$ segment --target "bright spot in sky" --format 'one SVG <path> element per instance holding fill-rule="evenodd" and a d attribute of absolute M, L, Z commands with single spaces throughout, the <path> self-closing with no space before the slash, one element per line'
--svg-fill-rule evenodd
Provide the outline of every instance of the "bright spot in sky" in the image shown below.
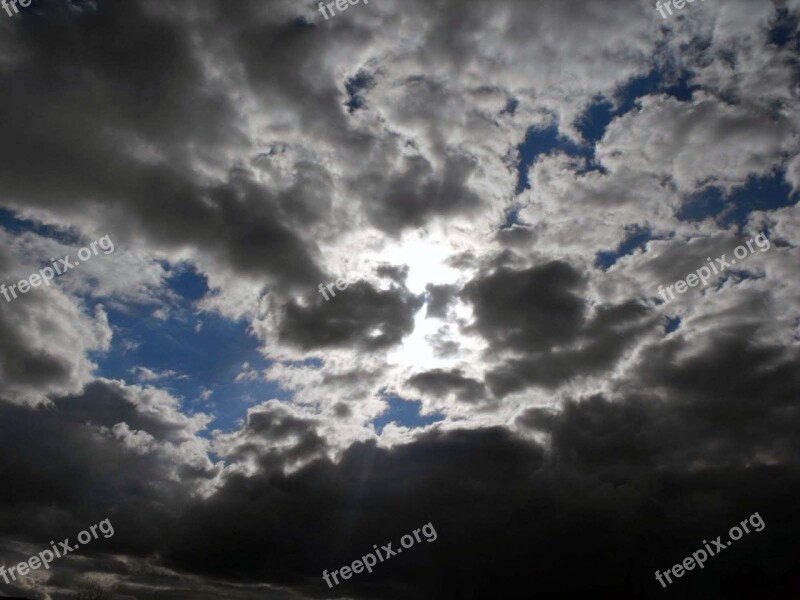
<path fill-rule="evenodd" d="M 388 247 L 381 254 L 381 259 L 393 265 L 407 265 L 409 269 L 407 285 L 410 291 L 416 294 L 423 293 L 428 283 L 442 284 L 455 282 L 461 273 L 444 263 L 452 254 L 452 249 L 446 246 L 432 242 L 421 237 L 406 239 L 400 244 Z"/>

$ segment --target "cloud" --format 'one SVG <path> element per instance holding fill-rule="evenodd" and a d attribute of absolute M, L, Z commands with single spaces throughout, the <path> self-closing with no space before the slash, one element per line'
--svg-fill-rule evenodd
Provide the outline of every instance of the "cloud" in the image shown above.
<path fill-rule="evenodd" d="M 553 262 L 519 271 L 503 268 L 469 283 L 462 293 L 463 297 L 474 305 L 475 315 L 474 328 L 499 347 L 519 350 L 548 348 L 553 345 L 566 343 L 574 339 L 585 319 L 586 306 L 581 296 L 583 285 L 581 273 L 566 262 Z"/>
<path fill-rule="evenodd" d="M 278 332 L 281 342 L 309 350 L 328 347 L 347 346 L 362 348 L 366 350 L 384 348 L 398 343 L 413 330 L 413 315 L 421 305 L 421 300 L 403 287 L 394 286 L 387 290 L 376 289 L 369 283 L 361 281 L 348 287 L 339 297 L 324 301 L 320 296 L 309 303 L 302 304 L 296 301 L 289 301 L 278 309 L 279 319 Z"/>
<path fill-rule="evenodd" d="M 467 377 L 458 369 L 447 371 L 437 369 L 415 375 L 409 379 L 408 383 L 422 392 L 439 397 L 445 396 L 449 393 L 455 393 L 458 400 L 466 402 L 475 402 L 484 399 L 486 392 L 483 384 L 478 380 Z"/>
<path fill-rule="evenodd" d="M 136 376 L 138 380 L 149 383 L 152 382 L 165 379 L 175 379 L 179 380 L 184 379 L 189 379 L 189 376 L 173 370 L 167 370 L 159 372 L 142 366 L 137 366 L 129 370 L 129 372 Z"/>
<path fill-rule="evenodd" d="M 67 295 L 56 285 L 40 286 L 16 297 L 0 300 L 0 397 L 18 403 L 48 403 L 50 398 L 78 392 L 91 380 L 95 366 L 87 356 L 88 351 L 102 351 L 108 348 L 112 335 L 103 305 L 97 305 L 93 311 L 85 311 L 79 302 Z M 10 285 L 39 271 L 31 269 L 14 254 L 14 240 L 2 232 L 2 237 L 10 243 L 0 253 L 5 267 L 0 275 Z"/>

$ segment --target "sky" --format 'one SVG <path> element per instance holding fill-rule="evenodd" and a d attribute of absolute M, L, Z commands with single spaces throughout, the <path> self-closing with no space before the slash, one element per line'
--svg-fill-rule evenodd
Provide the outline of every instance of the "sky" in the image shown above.
<path fill-rule="evenodd" d="M 800 473 L 800 0 L 706 0 L 661 12 L 651 0 L 371 0 L 329 9 L 301 0 L 33 0 L 0 9 L 0 339 L 0 596 L 41 600 L 74 600 L 79 590 L 96 585 L 108 600 L 285 599 L 433 600 L 499 597 L 796 599 L 800 594 L 800 519 L 796 512 Z M 28 559 L 105 521 L 114 527 L 39 569 Z M 392 541 L 398 552 L 365 571 L 353 563 Z M 683 562 L 707 547 L 707 561 Z"/>

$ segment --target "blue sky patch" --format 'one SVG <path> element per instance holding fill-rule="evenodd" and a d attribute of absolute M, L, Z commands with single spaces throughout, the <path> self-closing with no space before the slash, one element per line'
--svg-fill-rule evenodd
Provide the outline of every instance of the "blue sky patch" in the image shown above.
<path fill-rule="evenodd" d="M 800 39 L 797 35 L 797 31 L 800 26 L 800 15 L 790 13 L 786 8 L 779 8 L 776 12 L 776 17 L 769 33 L 769 42 L 782 48 L 794 41 L 796 48 L 800 50 Z"/>
<path fill-rule="evenodd" d="M 520 207 L 516 206 L 511 208 L 506 211 L 506 218 L 504 223 L 500 229 L 508 229 L 512 228 L 514 224 L 525 224 L 519 219 Z"/>
<path fill-rule="evenodd" d="M 168 262 L 161 265 L 171 272 L 168 278 L 168 286 L 175 292 L 188 301 L 196 301 L 202 298 L 209 290 L 207 278 L 196 270 L 193 265 L 186 263 L 182 263 L 176 266 L 171 266 Z"/>
<path fill-rule="evenodd" d="M 66 245 L 80 245 L 83 243 L 80 236 L 65 229 L 38 223 L 34 221 L 23 219 L 18 217 L 15 212 L 4 208 L 0 208 L 0 227 L 13 234 L 17 235 L 28 232 L 52 239 Z"/>
<path fill-rule="evenodd" d="M 365 103 L 365 99 L 360 92 L 370 89 L 374 83 L 373 77 L 368 73 L 364 71 L 359 71 L 356 75 L 346 81 L 345 86 L 349 99 L 346 105 L 351 113 L 363 107 Z"/>
<path fill-rule="evenodd" d="M 528 169 L 535 162 L 538 157 L 547 155 L 556 150 L 561 151 L 571 156 L 589 159 L 593 153 L 592 149 L 577 144 L 568 138 L 560 134 L 556 124 L 544 128 L 530 127 L 527 131 L 525 139 L 518 147 L 520 159 L 519 166 L 519 177 L 516 191 L 517 195 L 530 188 Z"/>
<path fill-rule="evenodd" d="M 666 336 L 667 335 L 679 329 L 683 320 L 679 317 L 671 317 L 667 316 L 665 320 L 664 332 Z"/>
<path fill-rule="evenodd" d="M 393 422 L 400 426 L 411 428 L 421 428 L 437 422 L 443 421 L 445 417 L 438 415 L 420 415 L 422 405 L 420 401 L 412 400 L 406 400 L 395 395 L 391 395 L 386 398 L 389 405 L 386 411 L 372 421 L 378 434 L 381 434 L 386 425 Z"/>
<path fill-rule="evenodd" d="M 515 98 L 510 98 L 507 102 L 503 110 L 501 110 L 500 114 L 507 114 L 514 115 L 519 105 L 519 101 Z"/>
<path fill-rule="evenodd" d="M 529 128 L 524 141 L 518 147 L 520 157 L 518 182 L 516 193 L 519 194 L 530 188 L 528 170 L 538 157 L 559 150 L 570 156 L 584 158 L 587 164 L 586 171 L 595 170 L 604 171 L 603 167 L 595 163 L 595 145 L 603 137 L 608 126 L 615 119 L 634 109 L 639 98 L 655 93 L 665 93 L 683 102 L 691 100 L 694 91 L 701 87 L 690 85 L 691 72 L 685 71 L 675 74 L 654 67 L 648 74 L 632 78 L 616 91 L 614 101 L 602 95 L 598 95 L 574 124 L 588 145 L 581 145 L 560 134 L 556 124 L 544 128 L 536 127 Z"/>
<path fill-rule="evenodd" d="M 651 230 L 647 227 L 636 224 L 625 227 L 627 235 L 624 241 L 620 244 L 616 250 L 610 251 L 599 251 L 596 256 L 595 266 L 604 270 L 608 270 L 612 266 L 622 257 L 632 254 L 638 249 L 644 248 L 648 242 L 654 238 Z"/>
<path fill-rule="evenodd" d="M 712 218 L 722 227 L 727 227 L 735 223 L 741 230 L 746 224 L 751 212 L 772 210 L 795 205 L 800 197 L 799 193 L 792 194 L 791 187 L 785 180 L 783 170 L 772 175 L 761 177 L 751 177 L 744 186 L 735 189 L 726 197 L 721 189 L 715 186 L 711 186 L 691 195 L 686 199 L 676 215 L 679 220 L 693 222 Z"/>
<path fill-rule="evenodd" d="M 694 91 L 701 87 L 688 84 L 692 73 L 683 72 L 673 77 L 667 77 L 660 69 L 653 69 L 646 75 L 632 78 L 615 93 L 616 102 L 603 95 L 597 96 L 575 123 L 576 127 L 587 142 L 594 144 L 602 139 L 608 126 L 614 119 L 631 111 L 635 106 L 638 99 L 654 93 L 664 93 L 682 101 L 690 101 Z"/>
<path fill-rule="evenodd" d="M 253 404 L 273 398 L 288 400 L 291 395 L 278 386 L 259 379 L 236 382 L 235 378 L 241 372 L 243 363 L 249 363 L 250 369 L 261 371 L 271 364 L 258 353 L 258 340 L 247 332 L 248 326 L 244 321 L 233 321 L 213 313 L 196 316 L 182 311 L 165 320 L 152 317 L 153 307 L 135 307 L 124 310 L 107 309 L 109 322 L 115 333 L 109 353 L 93 353 L 92 358 L 98 365 L 98 374 L 105 377 L 124 380 L 129 383 L 149 384 L 166 389 L 183 400 L 185 408 L 214 414 L 216 418 L 211 427 L 230 430 Z M 175 373 L 155 381 L 139 381 L 133 367 L 146 367 L 158 373 Z M 213 392 L 208 401 L 203 400 L 202 395 L 207 390 Z"/>
<path fill-rule="evenodd" d="M 155 305 L 141 305 L 106 308 L 114 336 L 109 353 L 93 353 L 92 358 L 98 365 L 98 375 L 123 380 L 129 383 L 151 384 L 168 390 L 182 400 L 186 410 L 208 412 L 216 417 L 210 427 L 226 430 L 233 429 L 251 405 L 270 399 L 289 400 L 292 394 L 260 377 L 260 372 L 271 364 L 258 351 L 259 341 L 249 333 L 246 320 L 235 321 L 213 313 L 198 313 L 193 304 L 208 290 L 205 278 L 188 265 L 179 265 L 166 283 L 174 293 L 173 302 L 159 318 L 154 315 Z M 138 380 L 134 367 L 144 367 L 165 376 L 153 381 Z M 236 376 L 244 370 L 255 371 L 252 377 L 236 381 Z M 247 362 L 248 370 L 242 367 Z"/>
<path fill-rule="evenodd" d="M 585 112 L 579 119 L 576 125 L 582 136 L 590 143 L 594 144 L 602 138 L 606 129 L 616 115 L 613 104 L 607 97 L 600 96 L 590 105 Z"/>

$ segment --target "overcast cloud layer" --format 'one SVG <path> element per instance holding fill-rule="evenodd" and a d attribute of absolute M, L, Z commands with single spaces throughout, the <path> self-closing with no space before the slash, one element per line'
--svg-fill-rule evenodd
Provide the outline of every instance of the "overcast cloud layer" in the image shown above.
<path fill-rule="evenodd" d="M 116 533 L 0 587 L 0 594 L 34 600 L 69 600 L 85 584 L 100 584 L 118 600 L 256 599 L 701 598 L 796 600 L 800 595 L 800 437 L 800 0 L 704 0 L 662 19 L 651 0 L 369 0 L 325 20 L 314 3 L 294 0 L 35 0 L 16 14 L 0 10 L 0 281 L 8 287 L 107 235 L 115 245 L 45 285 L 0 302 L 0 564 L 7 568 L 108 517 Z M 321 577 L 430 522 L 438 537 L 330 589 Z M 767 524 L 663 589 L 656 577 L 757 511 Z M 660 291 L 724 256 L 731 266 L 672 299 Z"/>

